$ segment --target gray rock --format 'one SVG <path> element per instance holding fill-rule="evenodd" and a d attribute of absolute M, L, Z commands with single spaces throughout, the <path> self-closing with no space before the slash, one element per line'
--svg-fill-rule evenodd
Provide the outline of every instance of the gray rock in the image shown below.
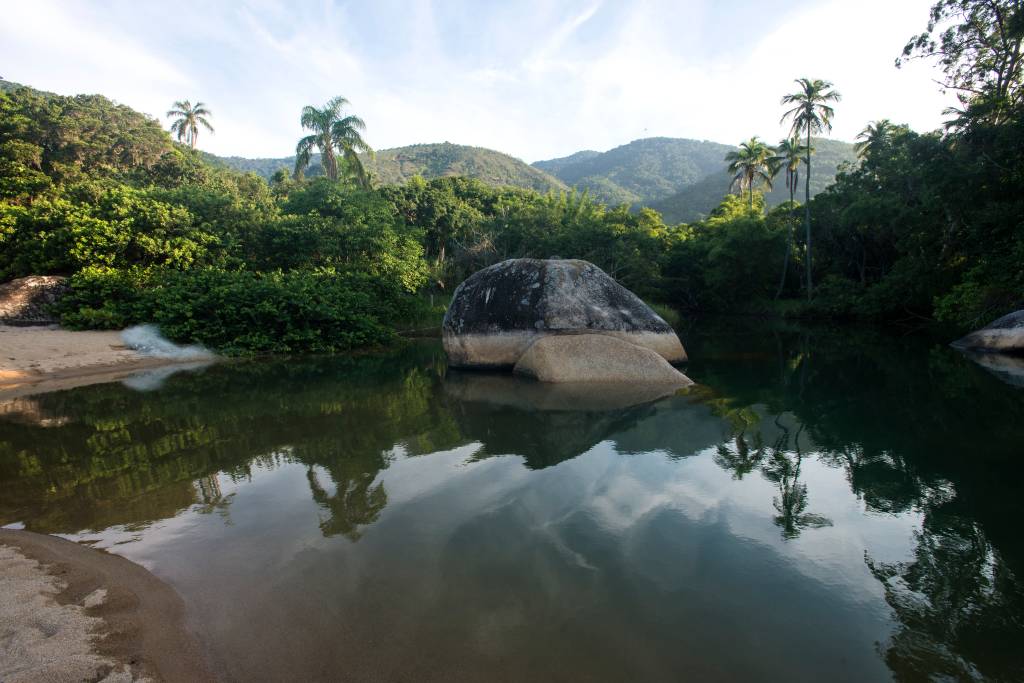
<path fill-rule="evenodd" d="M 999 318 L 987 326 L 969 334 L 951 344 L 955 347 L 968 350 L 1008 353 L 1024 354 L 1024 310 L 1020 310 Z"/>
<path fill-rule="evenodd" d="M 455 367 L 501 368 L 514 366 L 526 349 L 541 337 L 587 333 L 616 337 L 652 350 L 671 363 L 683 362 L 687 357 L 678 338 L 670 326 L 637 296 L 617 283 L 599 268 L 586 261 L 554 259 L 513 259 L 496 264 L 475 273 L 456 289 L 442 326 L 442 338 L 451 365 Z"/>
<path fill-rule="evenodd" d="M 673 367 L 660 355 L 650 349 L 611 336 L 599 334 L 548 335 L 535 341 L 521 357 L 514 367 L 514 373 L 532 377 L 542 382 L 665 385 L 681 387 L 691 385 L 692 381 Z"/>
<path fill-rule="evenodd" d="M 23 326 L 55 324 L 59 321 L 48 311 L 49 306 L 57 302 L 68 289 L 67 278 L 60 276 L 26 276 L 0 285 L 0 324 Z"/>

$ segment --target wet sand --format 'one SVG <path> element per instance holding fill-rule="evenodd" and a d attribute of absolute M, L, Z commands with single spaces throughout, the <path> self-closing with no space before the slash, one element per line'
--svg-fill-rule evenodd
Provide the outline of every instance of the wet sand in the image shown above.
<path fill-rule="evenodd" d="M 9 398 L 120 379 L 139 371 L 180 363 L 178 359 L 147 356 L 125 346 L 118 331 L 73 331 L 52 327 L 16 327 L 0 325 L 0 398 Z"/>
<path fill-rule="evenodd" d="M 200 646 L 185 626 L 183 601 L 174 590 L 140 566 L 124 558 L 58 538 L 25 531 L 0 529 L 0 676 L 2 681 L 72 680 L 202 682 L 215 680 L 204 660 Z"/>

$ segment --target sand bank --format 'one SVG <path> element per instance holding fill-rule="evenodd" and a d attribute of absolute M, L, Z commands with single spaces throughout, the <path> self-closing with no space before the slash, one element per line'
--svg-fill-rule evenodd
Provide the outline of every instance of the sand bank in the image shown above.
<path fill-rule="evenodd" d="M 7 683 L 26 681 L 100 680 L 115 683 L 126 681 L 213 681 L 197 643 L 184 625 L 184 604 L 176 592 L 141 566 L 121 557 L 58 538 L 29 532 L 0 529 L 0 679 Z"/>
<path fill-rule="evenodd" d="M 0 325 L 0 398 L 12 398 L 23 395 L 69 388 L 86 384 L 117 380 L 139 371 L 184 362 L 195 362 L 194 358 L 183 359 L 146 355 L 125 346 L 119 331 L 71 331 L 53 327 L 16 327 Z"/>

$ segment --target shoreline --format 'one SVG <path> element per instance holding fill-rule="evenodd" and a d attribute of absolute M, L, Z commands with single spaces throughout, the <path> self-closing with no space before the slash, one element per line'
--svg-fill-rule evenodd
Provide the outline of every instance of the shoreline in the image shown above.
<path fill-rule="evenodd" d="M 20 596 L 32 601 L 31 609 L 25 609 L 23 602 L 0 602 L 6 613 L 4 626 L 15 638 L 3 666 L 13 681 L 32 680 L 41 677 L 64 680 L 90 667 L 101 676 L 112 674 L 112 680 L 193 681 L 200 683 L 217 680 L 210 670 L 197 639 L 186 627 L 184 602 L 175 590 L 143 567 L 120 556 L 55 537 L 22 530 L 0 529 L 0 548 L 11 548 L 3 559 L 14 569 L 0 579 L 12 582 Z M 50 622 L 50 629 L 41 630 L 40 621 Z"/>
<path fill-rule="evenodd" d="M 0 400 L 119 380 L 140 372 L 168 366 L 194 364 L 197 358 L 178 358 L 147 355 L 126 347 L 118 331 L 71 331 L 52 326 L 32 326 L 28 327 L 0 325 Z"/>

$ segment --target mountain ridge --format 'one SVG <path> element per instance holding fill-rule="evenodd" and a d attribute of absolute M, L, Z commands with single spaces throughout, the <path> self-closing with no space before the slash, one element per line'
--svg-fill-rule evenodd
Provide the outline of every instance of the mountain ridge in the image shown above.
<path fill-rule="evenodd" d="M 588 191 L 596 199 L 611 204 L 628 204 L 632 208 L 649 207 L 661 212 L 667 223 L 691 222 L 709 214 L 728 192 L 731 178 L 726 169 L 725 155 L 737 147 L 711 141 L 682 138 L 655 137 L 638 139 L 596 155 L 591 149 L 560 158 L 535 162 L 534 166 L 549 172 L 569 186 Z M 812 196 L 823 190 L 832 182 L 839 167 L 844 162 L 856 163 L 853 144 L 824 138 L 814 138 L 815 154 L 812 158 Z M 767 193 L 768 205 L 775 206 L 789 199 L 783 175 L 776 177 L 774 189 Z"/>
<path fill-rule="evenodd" d="M 542 192 L 569 190 L 564 183 L 551 175 L 510 155 L 486 148 L 444 142 L 440 143 L 424 143 L 379 150 L 373 155 L 360 155 L 367 170 L 376 183 L 387 185 L 401 184 L 418 175 L 428 179 L 457 175 L 471 177 L 491 185 L 521 187 Z M 292 172 L 296 157 L 265 158 L 225 157 L 204 153 L 206 158 L 244 172 L 253 172 L 269 180 L 277 170 L 282 169 Z M 322 174 L 318 155 L 314 155 L 306 175 L 313 176 Z"/>

